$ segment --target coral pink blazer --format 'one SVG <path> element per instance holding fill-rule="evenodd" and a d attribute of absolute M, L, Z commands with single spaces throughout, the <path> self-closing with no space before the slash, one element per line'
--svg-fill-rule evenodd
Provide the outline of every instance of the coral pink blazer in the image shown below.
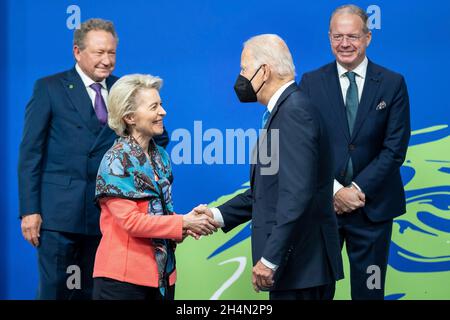
<path fill-rule="evenodd" d="M 182 240 L 183 215 L 154 216 L 147 214 L 148 200 L 130 200 L 118 198 L 102 198 L 100 202 L 101 209 L 100 226 L 102 237 L 96 254 L 93 277 L 105 277 L 142 286 L 158 287 L 158 274 L 153 245 L 149 238 L 163 238 L 177 240 Z M 169 284 L 174 285 L 176 278 L 176 270 L 169 276 Z"/>

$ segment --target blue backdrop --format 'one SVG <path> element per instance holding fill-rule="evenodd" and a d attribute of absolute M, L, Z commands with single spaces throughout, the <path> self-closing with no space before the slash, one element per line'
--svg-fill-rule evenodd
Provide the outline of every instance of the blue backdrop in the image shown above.
<path fill-rule="evenodd" d="M 6 46 L 0 53 L 2 85 L 0 95 L 5 117 L 2 128 L 5 138 L 2 161 L 5 175 L 2 195 L 4 208 L 0 217 L 0 299 L 31 299 L 35 296 L 37 281 L 36 251 L 22 238 L 18 217 L 17 176 L 16 168 L 25 106 L 31 94 L 34 80 L 70 68 L 75 64 L 72 54 L 72 30 L 66 25 L 72 21 L 68 6 L 76 4 L 80 10 L 81 22 L 94 16 L 114 21 L 120 40 L 117 53 L 116 76 L 137 72 L 156 74 L 165 80 L 161 94 L 167 111 L 166 126 L 171 132 L 180 127 L 193 132 L 194 121 L 202 121 L 203 129 L 216 128 L 224 132 L 228 128 L 258 128 L 263 110 L 262 106 L 254 104 L 242 105 L 237 100 L 232 86 L 239 72 L 240 53 L 243 41 L 256 34 L 275 33 L 284 38 L 292 52 L 299 80 L 303 72 L 316 68 L 332 60 L 327 34 L 329 15 L 343 1 L 270 1 L 266 0 L 230 1 L 168 1 L 62 0 L 58 1 L 0 0 L 0 34 Z M 354 1 L 361 7 L 378 6 L 381 11 L 379 22 L 380 29 L 373 29 L 373 40 L 367 54 L 373 61 L 405 75 L 410 94 L 412 123 L 413 130 L 440 125 L 448 125 L 450 118 L 448 97 L 450 66 L 450 2 L 436 0 L 420 1 Z M 182 164 L 174 166 L 175 182 L 174 199 L 177 212 L 183 213 L 199 203 L 207 203 L 226 193 L 230 193 L 239 188 L 248 178 L 248 165 L 230 165 Z"/>

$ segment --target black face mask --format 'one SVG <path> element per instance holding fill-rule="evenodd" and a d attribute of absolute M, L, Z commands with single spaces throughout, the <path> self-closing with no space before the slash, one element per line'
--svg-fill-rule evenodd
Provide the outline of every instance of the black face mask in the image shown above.
<path fill-rule="evenodd" d="M 238 98 L 241 102 L 256 102 L 257 100 L 257 94 L 261 89 L 265 83 L 265 80 L 256 92 L 254 90 L 252 86 L 251 82 L 263 65 L 261 65 L 257 70 L 250 80 L 241 75 L 239 75 L 235 83 L 234 88 L 235 91 Z"/>

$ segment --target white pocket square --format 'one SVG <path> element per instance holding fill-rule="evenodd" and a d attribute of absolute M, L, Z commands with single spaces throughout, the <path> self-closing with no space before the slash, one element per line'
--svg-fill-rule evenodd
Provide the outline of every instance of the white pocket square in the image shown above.
<path fill-rule="evenodd" d="M 379 103 L 376 108 L 377 112 L 379 110 L 381 110 L 387 107 L 386 103 L 387 102 L 383 101 Z"/>

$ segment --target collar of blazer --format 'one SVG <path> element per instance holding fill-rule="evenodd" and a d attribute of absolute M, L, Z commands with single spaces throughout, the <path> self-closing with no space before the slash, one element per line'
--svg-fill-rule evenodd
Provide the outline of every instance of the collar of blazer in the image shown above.
<path fill-rule="evenodd" d="M 253 149 L 252 153 L 251 176 L 251 183 L 253 186 L 256 163 L 257 149 L 259 149 L 260 145 L 265 141 L 270 125 L 272 121 L 276 116 L 276 115 L 279 110 L 279 108 L 286 99 L 294 92 L 298 90 L 298 85 L 294 82 L 285 89 L 276 103 L 271 113 L 269 118 L 266 123 L 265 127 L 264 127 L 260 137 L 258 137 L 255 147 Z"/>
<path fill-rule="evenodd" d="M 280 105 L 285 101 L 287 97 L 295 91 L 299 89 L 296 83 L 294 82 L 285 89 L 280 96 L 271 112 L 269 117 L 265 125 L 264 129 L 268 129 L 273 119 L 278 111 Z"/>
<path fill-rule="evenodd" d="M 66 72 L 61 79 L 69 101 L 78 112 L 82 120 L 97 139 L 93 146 L 93 149 L 105 136 L 110 137 L 114 132 L 106 125 L 102 128 L 96 116 L 92 106 L 92 102 L 81 78 L 74 67 Z M 110 89 L 116 78 L 111 76 L 106 79 L 107 90 Z"/>
<path fill-rule="evenodd" d="M 369 59 L 367 68 L 366 79 L 364 85 L 360 103 L 358 109 L 353 131 L 351 137 L 349 131 L 344 101 L 341 90 L 338 76 L 336 62 L 331 63 L 324 67 L 324 71 L 322 75 L 326 96 L 328 97 L 329 104 L 335 114 L 338 123 L 346 139 L 350 143 L 355 138 L 363 123 L 367 116 L 374 99 L 378 91 L 382 78 L 381 69 Z"/>

